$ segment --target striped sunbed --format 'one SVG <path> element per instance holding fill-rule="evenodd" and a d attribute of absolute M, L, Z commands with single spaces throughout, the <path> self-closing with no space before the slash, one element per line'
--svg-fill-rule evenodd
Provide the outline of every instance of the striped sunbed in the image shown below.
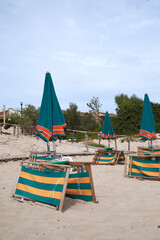
<path fill-rule="evenodd" d="M 153 153 L 152 150 L 148 148 L 138 147 L 137 148 L 137 154 L 151 154 L 152 153 L 156 154 L 160 154 L 160 149 L 153 149 Z"/>
<path fill-rule="evenodd" d="M 44 171 L 37 170 L 22 166 L 15 192 L 15 196 L 16 195 L 22 196 L 34 200 L 53 205 L 59 206 L 61 201 L 64 184 L 66 176 L 66 172 L 55 171 L 44 169 Z M 81 199 L 87 201 L 93 201 L 90 182 L 89 173 L 87 172 L 81 172 L 79 173 L 70 173 L 69 175 L 67 187 L 66 192 L 66 196 L 77 199 Z"/>
<path fill-rule="evenodd" d="M 93 164 L 108 165 L 113 165 L 117 163 L 120 164 L 124 164 L 125 162 L 125 158 L 123 154 L 124 153 L 120 153 L 116 152 L 114 154 L 113 150 L 111 154 L 107 153 L 101 154 L 97 152 L 96 153 L 93 159 L 93 163 L 92 161 Z"/>
<path fill-rule="evenodd" d="M 89 174 L 88 172 L 80 172 L 78 173 L 71 173 L 69 176 L 68 183 L 66 191 L 66 196 L 71 198 L 84 200 L 85 201 L 93 201 L 91 189 Z"/>
<path fill-rule="evenodd" d="M 138 157 L 130 157 L 129 161 L 128 174 L 129 177 L 134 177 L 153 178 L 157 179 L 160 178 L 160 157 L 155 157 L 141 158 L 137 156 Z"/>

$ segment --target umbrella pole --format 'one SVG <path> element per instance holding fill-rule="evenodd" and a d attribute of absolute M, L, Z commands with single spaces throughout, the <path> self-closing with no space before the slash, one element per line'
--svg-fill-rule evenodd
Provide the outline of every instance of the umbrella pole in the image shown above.
<path fill-rule="evenodd" d="M 153 154 L 153 149 L 152 138 L 151 140 L 151 148 Z"/>
<path fill-rule="evenodd" d="M 55 141 L 52 141 L 53 145 L 54 158 L 56 159 L 56 146 Z"/>
<path fill-rule="evenodd" d="M 108 138 L 108 148 L 110 148 L 110 140 Z"/>
<path fill-rule="evenodd" d="M 151 149 L 151 150 L 153 154 L 153 146 L 152 139 L 150 140 L 148 140 L 148 148 Z"/>
<path fill-rule="evenodd" d="M 47 151 L 51 151 L 50 150 L 49 140 L 47 143 Z"/>

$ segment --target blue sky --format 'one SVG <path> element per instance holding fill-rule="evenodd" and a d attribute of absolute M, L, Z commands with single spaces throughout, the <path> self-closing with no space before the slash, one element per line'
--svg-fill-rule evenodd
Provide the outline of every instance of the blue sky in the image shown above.
<path fill-rule="evenodd" d="M 160 86 L 160 0 L 44 0 L 0 0 L 0 60 L 0 110 L 4 104 L 8 107 L 19 108 L 22 101 L 24 105 L 30 104 L 40 106 L 42 97 L 45 74 L 48 70 L 51 74 L 59 102 L 62 109 L 68 108 L 70 103 L 77 103 L 79 111 L 88 111 L 87 102 L 89 102 L 93 96 L 98 97 L 102 105 L 101 111 L 115 112 L 116 105 L 114 99 L 116 95 L 123 93 L 129 96 L 135 94 L 140 98 L 144 99 L 144 94 L 148 93 L 151 102 L 160 103 L 160 98 L 159 94 Z"/>

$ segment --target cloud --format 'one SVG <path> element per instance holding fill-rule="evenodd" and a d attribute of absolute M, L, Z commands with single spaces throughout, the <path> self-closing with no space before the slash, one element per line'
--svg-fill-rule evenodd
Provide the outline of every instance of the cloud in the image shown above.
<path fill-rule="evenodd" d="M 130 23 L 131 28 L 139 30 L 140 29 L 146 28 L 149 27 L 154 27 L 154 26 L 156 27 L 160 25 L 160 19 L 158 18 L 152 18 L 148 19 L 148 18 L 146 19 L 142 19 L 138 21 L 138 20 L 135 22 L 131 24 Z"/>

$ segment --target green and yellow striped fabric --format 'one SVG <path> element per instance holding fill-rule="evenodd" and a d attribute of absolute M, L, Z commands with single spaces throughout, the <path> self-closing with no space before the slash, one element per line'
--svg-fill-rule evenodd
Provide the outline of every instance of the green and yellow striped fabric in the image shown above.
<path fill-rule="evenodd" d="M 115 164 L 115 159 L 116 161 L 117 154 L 116 153 L 114 154 L 109 154 L 111 155 L 107 154 L 99 154 L 95 155 L 93 161 L 98 161 L 98 164 L 102 164 L 100 165 L 107 164 L 111 164 L 109 165 Z"/>
<path fill-rule="evenodd" d="M 152 150 L 148 148 L 144 148 L 138 147 L 137 149 L 137 153 L 140 154 L 151 154 L 152 152 Z M 155 154 L 159 154 L 160 153 L 160 149 L 153 149 L 153 153 Z"/>
<path fill-rule="evenodd" d="M 37 155 L 36 160 L 41 160 L 52 161 L 56 159 L 53 157 L 45 157 L 47 156 L 43 157 L 44 156 L 40 157 L 42 156 L 38 156 Z"/>
<path fill-rule="evenodd" d="M 50 170 L 46 170 L 42 171 L 31 169 L 24 166 L 22 166 L 21 170 L 16 189 L 15 194 L 29 198 L 38 201 L 54 205 L 59 206 L 62 195 L 63 188 L 66 174 L 66 172 L 55 172 Z"/>
<path fill-rule="evenodd" d="M 66 175 L 66 172 L 60 172 L 48 170 L 41 171 L 29 168 L 22 166 L 20 174 L 16 188 L 15 194 L 18 195 L 29 198 L 33 200 L 39 201 L 44 203 L 51 204 L 57 206 L 61 205 L 60 204 L 63 189 Z M 87 201 L 92 201 L 92 195 L 90 182 L 89 173 L 87 172 L 81 172 L 79 173 L 72 173 L 69 175 L 67 188 L 66 191 L 66 196 L 69 197 L 76 199 L 81 199 Z"/>
<path fill-rule="evenodd" d="M 80 172 L 78 173 L 71 173 L 69 176 L 67 188 L 66 192 L 66 196 L 71 198 L 84 200 L 87 201 L 91 201 L 93 200 L 92 195 L 90 182 L 89 173 L 87 172 Z"/>
<path fill-rule="evenodd" d="M 125 164 L 125 158 L 123 154 L 120 154 L 119 159 L 118 157 L 118 162 L 116 163 L 123 165 Z"/>
<path fill-rule="evenodd" d="M 113 154 L 100 154 L 96 153 L 94 156 L 93 161 L 92 163 L 94 164 L 98 163 L 96 164 L 107 165 L 114 165 L 117 157 L 117 153 Z M 118 158 L 118 162 L 116 163 L 120 164 L 124 164 L 125 162 L 125 158 L 123 154 L 121 153 Z"/>
<path fill-rule="evenodd" d="M 132 157 L 132 163 L 130 158 L 128 170 L 128 174 L 129 176 L 140 177 L 145 177 L 160 178 L 160 158 L 155 158 L 155 160 L 147 159 L 141 159 L 137 157 Z M 131 170 L 130 168 L 131 166 Z"/>

